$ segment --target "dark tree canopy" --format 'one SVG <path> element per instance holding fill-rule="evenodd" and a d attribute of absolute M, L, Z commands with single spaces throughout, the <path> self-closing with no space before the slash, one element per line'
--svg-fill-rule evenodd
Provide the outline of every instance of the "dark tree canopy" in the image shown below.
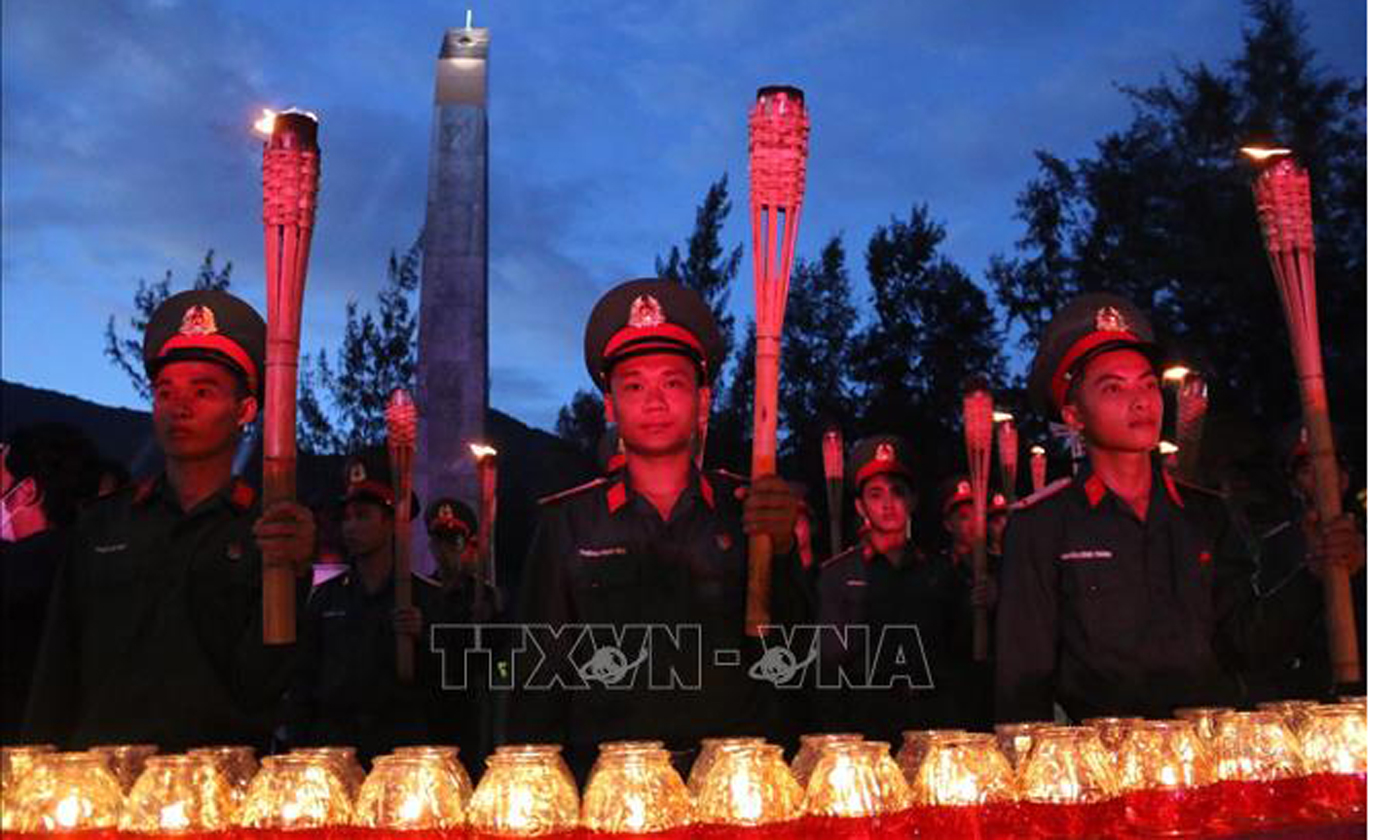
<path fill-rule="evenodd" d="M 1344 425 L 1361 429 L 1365 406 L 1364 384 L 1366 371 L 1365 290 L 1365 91 L 1363 85 L 1328 76 L 1316 67 L 1303 22 L 1287 0 L 1253 0 L 1240 56 L 1223 68 L 1182 67 L 1150 87 L 1123 89 L 1135 108 L 1131 123 L 1102 137 L 1093 156 L 1070 162 L 1040 151 L 1040 172 L 1016 201 L 1026 231 L 1013 257 L 994 258 L 988 274 L 1009 322 L 1026 330 L 1023 340 L 1029 349 L 1056 308 L 1079 291 L 1115 290 L 1147 309 L 1177 356 L 1210 374 L 1213 415 L 1235 413 L 1250 419 L 1262 438 L 1299 412 L 1285 324 L 1261 240 L 1250 188 L 1251 173 L 1237 150 L 1246 143 L 1269 140 L 1290 146 L 1310 170 L 1317 245 L 1316 268 L 1324 353 L 1335 415 Z M 1364 437 L 1353 436 L 1343 444 L 1364 459 Z"/>
<path fill-rule="evenodd" d="M 316 453 L 348 452 L 377 443 L 385 439 L 384 409 L 394 388 L 412 389 L 416 369 L 418 321 L 416 303 L 422 248 L 421 238 L 402 256 L 390 253 L 385 286 L 376 295 L 376 310 L 361 312 L 354 298 L 347 303 L 345 332 L 333 365 L 323 349 L 313 361 L 308 357 L 302 357 L 298 395 L 298 434 L 300 446 Z"/>
<path fill-rule="evenodd" d="M 142 346 L 146 328 L 153 313 L 172 293 L 173 272 L 168 268 L 162 280 L 152 283 L 140 278 L 132 303 L 136 313 L 128 320 L 130 331 L 124 336 L 119 335 L 115 323 L 115 315 L 110 316 L 106 327 L 104 355 L 127 375 L 134 389 L 143 400 L 149 400 L 152 395 L 145 370 Z M 227 291 L 232 278 L 232 263 L 226 260 L 221 268 L 215 269 L 214 250 L 208 249 L 189 288 Z"/>

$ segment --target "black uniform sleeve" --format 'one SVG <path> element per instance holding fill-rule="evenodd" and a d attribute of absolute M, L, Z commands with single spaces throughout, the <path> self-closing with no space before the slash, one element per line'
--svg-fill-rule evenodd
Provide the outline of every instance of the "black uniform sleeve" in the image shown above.
<path fill-rule="evenodd" d="M 253 550 L 258 562 L 250 565 L 250 573 L 256 575 L 255 597 L 249 600 L 234 655 L 233 672 L 228 681 L 236 701 L 248 712 L 263 719 L 273 716 L 290 683 L 297 655 L 297 645 L 268 645 L 263 642 L 262 623 L 261 554 Z M 297 634 L 299 639 L 306 627 L 304 606 L 310 596 L 312 575 L 308 573 L 297 578 L 294 604 L 297 608 Z"/>
<path fill-rule="evenodd" d="M 516 617 L 518 624 L 559 626 L 574 621 L 574 611 L 570 600 L 566 565 L 570 546 L 566 513 L 561 506 L 550 506 L 543 511 L 525 561 L 520 589 L 517 599 Z M 507 714 L 507 731 L 511 741 L 529 743 L 567 743 L 568 693 L 557 689 L 547 690 L 525 684 L 537 663 L 534 649 L 528 647 L 513 659 L 514 685 Z"/>
<path fill-rule="evenodd" d="M 317 618 L 319 614 L 318 603 L 320 592 L 314 589 L 310 596 L 301 603 L 298 633 L 289 685 L 281 706 L 280 723 L 288 742 L 294 746 L 309 745 L 312 727 L 316 712 L 315 706 L 316 686 L 322 650 L 321 623 Z"/>
<path fill-rule="evenodd" d="M 1043 532 L 1043 511 L 1012 513 L 1005 532 L 1005 547 L 999 576 L 999 606 L 995 628 L 995 717 L 1001 721 L 1047 720 L 1052 718 L 1059 631 L 1058 622 L 1058 586 L 1053 545 Z"/>
<path fill-rule="evenodd" d="M 51 591 L 31 688 L 27 703 L 23 728 L 28 743 L 51 743 L 63 748 L 72 747 L 68 740 L 76 724 L 79 697 L 78 640 L 81 631 L 82 611 L 77 608 L 74 584 L 76 554 L 71 545 L 63 552 Z"/>

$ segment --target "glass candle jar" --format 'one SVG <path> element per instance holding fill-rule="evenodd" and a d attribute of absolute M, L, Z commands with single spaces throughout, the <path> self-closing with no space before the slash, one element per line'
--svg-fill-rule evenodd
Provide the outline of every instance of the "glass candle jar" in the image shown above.
<path fill-rule="evenodd" d="M 1349 821 L 1366 821 L 1367 761 L 1367 718 L 1364 709 L 1354 705 L 1315 707 L 1302 734 L 1301 748 L 1307 776 L 1306 787 L 1308 798 L 1321 813 L 1331 818 Z"/>
<path fill-rule="evenodd" d="M 1125 822 L 1138 833 L 1149 836 L 1175 836 L 1198 833 L 1216 814 L 1214 761 L 1196 735 L 1192 723 L 1186 720 L 1166 721 L 1139 721 L 1130 728 L 1118 752 L 1118 782 L 1122 792 Z"/>
<path fill-rule="evenodd" d="M 744 747 L 759 745 L 765 742 L 763 738 L 751 737 L 735 737 L 731 738 L 702 738 L 699 753 L 687 779 L 687 786 L 693 796 L 698 796 L 704 777 L 712 767 L 721 752 Z"/>
<path fill-rule="evenodd" d="M 486 759 L 486 770 L 472 798 L 468 819 L 476 840 L 503 840 L 507 838 L 563 838 L 572 834 L 578 826 L 580 808 L 579 795 L 573 778 L 562 759 L 558 745 L 513 745 L 499 748 Z"/>
<path fill-rule="evenodd" d="M 1021 812 L 1028 827 L 1028 833 L 1044 838 L 1104 838 L 1113 836 L 1118 830 L 1121 819 L 1121 802 L 1112 761 L 1093 728 L 1051 726 L 1035 731 L 1031 750 L 1020 773 Z"/>
<path fill-rule="evenodd" d="M 1234 709 L 1226 707 L 1184 707 L 1173 710 L 1173 718 L 1191 721 L 1198 737 L 1206 746 L 1210 747 L 1217 735 L 1219 719 L 1224 715 L 1234 713 Z"/>
<path fill-rule="evenodd" d="M 460 800 L 464 813 L 469 808 L 473 790 L 469 774 L 459 758 L 459 748 L 450 746 L 407 746 L 396 748 L 393 754 L 427 759 L 437 763 L 452 776 L 460 795 Z"/>
<path fill-rule="evenodd" d="M 882 767 L 881 754 L 888 759 L 888 746 L 878 742 L 876 747 L 859 740 L 837 740 L 824 743 L 820 749 L 805 792 L 800 825 L 803 835 L 841 840 L 890 840 L 908 836 L 908 807 L 912 800 L 902 775 L 892 760 Z"/>
<path fill-rule="evenodd" d="M 15 796 L 18 803 L 13 830 L 18 833 L 64 833 L 93 838 L 115 838 L 124 804 L 124 799 L 120 784 L 110 770 L 107 757 L 90 752 L 54 752 L 39 756 L 18 786 Z"/>
<path fill-rule="evenodd" d="M 798 840 L 800 829 L 797 822 L 801 815 L 802 791 L 791 771 L 783 761 L 781 746 L 761 744 L 730 745 L 716 751 L 714 762 L 702 778 L 697 797 L 697 837 L 707 840 Z"/>
<path fill-rule="evenodd" d="M 102 756 L 108 763 L 109 768 L 121 786 L 123 794 L 127 793 L 140 775 L 147 759 L 158 753 L 158 747 L 151 744 L 134 744 L 132 745 L 103 745 L 90 748 L 88 752 Z"/>
<path fill-rule="evenodd" d="M 196 748 L 188 750 L 188 755 L 210 760 L 228 783 L 231 789 L 236 803 L 240 803 L 248 787 L 259 768 L 258 760 L 252 747 L 247 746 L 222 745 Z"/>
<path fill-rule="evenodd" d="M 362 837 L 390 837 L 418 840 L 449 840 L 467 825 L 461 783 L 440 755 L 396 754 L 377 756 L 355 803 L 354 824 Z"/>
<path fill-rule="evenodd" d="M 1018 771 L 1029 754 L 1034 741 L 1034 735 L 1038 730 L 1055 726 L 1053 722 L 1043 721 L 999 724 L 994 727 L 996 741 L 1014 771 Z"/>
<path fill-rule="evenodd" d="M 332 835 L 330 830 L 350 825 L 353 818 L 353 806 L 344 782 L 326 759 L 308 755 L 290 754 L 265 757 L 245 796 L 236 820 L 248 840 L 272 840 L 290 835 L 315 840 Z"/>
<path fill-rule="evenodd" d="M 812 772 L 824 746 L 831 743 L 863 741 L 863 735 L 851 733 L 820 733 L 800 735 L 799 749 L 792 763 L 791 768 L 798 783 L 805 790 L 810 781 Z"/>
<path fill-rule="evenodd" d="M 177 836 L 213 840 L 232 826 L 236 810 L 233 789 L 210 756 L 171 755 L 150 757 L 128 796 L 120 824 L 124 834 L 136 836 Z"/>
<path fill-rule="evenodd" d="M 603 750 L 594 768 L 582 800 L 581 819 L 582 826 L 595 834 L 626 837 L 645 834 L 656 840 L 690 837 L 693 820 L 692 800 L 683 780 L 671 764 L 669 755 L 665 750 L 647 746 Z"/>
<path fill-rule="evenodd" d="M 912 792 L 914 803 L 913 823 L 919 837 L 966 837 L 1002 840 L 1010 840 L 1021 835 L 1014 773 L 992 734 L 966 733 L 958 736 L 944 736 L 932 741 L 915 775 Z"/>
<path fill-rule="evenodd" d="M 17 831 L 19 802 L 16 794 L 21 783 L 34 766 L 39 756 L 55 752 L 54 745 L 33 745 L 0 747 L 0 831 Z"/>
<path fill-rule="evenodd" d="M 964 730 L 947 729 L 943 730 L 911 730 L 902 732 L 902 743 L 895 756 L 895 760 L 906 780 L 912 786 L 923 759 L 934 743 L 947 738 L 961 736 L 967 734 Z"/>
<path fill-rule="evenodd" d="M 343 784 L 347 795 L 353 804 L 366 777 L 363 767 L 359 762 L 355 748 L 346 746 L 324 746 L 322 747 L 306 747 L 293 749 L 289 755 L 310 757 L 320 762 L 333 771 Z"/>
<path fill-rule="evenodd" d="M 1273 712 L 1233 712 L 1217 718 L 1217 733 L 1213 744 L 1222 820 L 1230 825 L 1243 826 L 1288 822 L 1298 818 L 1305 803 L 1304 766 L 1298 743 L 1286 726 L 1281 715 Z"/>

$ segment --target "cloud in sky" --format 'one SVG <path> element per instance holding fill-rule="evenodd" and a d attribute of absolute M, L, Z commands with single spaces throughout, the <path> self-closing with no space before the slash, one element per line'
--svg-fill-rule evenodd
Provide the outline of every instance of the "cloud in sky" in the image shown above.
<path fill-rule="evenodd" d="M 1238 51 L 1244 5 L 1197 0 L 1134 3 L 938 2 L 787 3 L 728 0 L 594 4 L 515 0 L 477 5 L 476 23 L 490 27 L 492 397 L 495 406 L 545 428 L 576 388 L 588 385 L 579 352 L 581 328 L 597 295 L 614 281 L 652 271 L 652 258 L 685 239 L 706 186 L 727 171 L 735 204 L 726 244 L 747 244 L 745 117 L 756 86 L 780 80 L 804 86 L 814 114 L 813 157 L 800 249 L 811 254 L 834 233 L 843 233 L 856 278 L 872 229 L 922 201 L 949 226 L 948 252 L 974 276 L 1017 239 L 1014 197 L 1034 171 L 1035 148 L 1070 157 L 1091 153 L 1093 140 L 1128 120 L 1129 106 L 1114 84 L 1148 84 L 1182 64 L 1218 64 Z M 388 252 L 410 246 L 423 221 L 434 62 L 444 27 L 461 25 L 461 4 L 214 2 L 210 0 L 6 1 L 3 5 L 3 160 L 0 369 L 7 378 L 126 406 L 135 398 L 101 356 L 101 332 L 109 313 L 125 318 L 136 278 L 189 280 L 207 247 L 235 263 L 235 290 L 263 305 L 258 142 L 246 128 L 261 106 L 301 105 L 322 116 L 323 180 L 306 309 L 304 345 L 309 351 L 338 342 L 348 296 L 369 303 L 382 282 Z M 1301 2 L 1321 64 L 1355 77 L 1365 73 L 1365 10 L 1361 3 Z M 741 317 L 750 310 L 746 262 L 732 300 Z"/>

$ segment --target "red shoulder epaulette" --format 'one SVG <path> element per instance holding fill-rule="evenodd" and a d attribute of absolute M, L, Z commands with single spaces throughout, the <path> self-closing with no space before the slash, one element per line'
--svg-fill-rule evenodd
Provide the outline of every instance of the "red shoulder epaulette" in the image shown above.
<path fill-rule="evenodd" d="M 563 499 L 568 498 L 606 483 L 609 479 L 605 477 L 599 477 L 574 487 L 541 497 L 537 500 L 537 504 L 542 505 L 550 504 Z"/>
<path fill-rule="evenodd" d="M 143 504 L 151 498 L 159 478 L 159 475 L 147 477 L 138 481 L 134 486 L 134 490 L 132 499 L 134 504 Z"/>
<path fill-rule="evenodd" d="M 1067 476 L 1047 484 L 1040 490 L 1031 495 L 1019 500 L 1011 506 L 1010 510 L 1015 511 L 1025 509 L 1060 492 L 1072 484 L 1072 478 Z"/>
<path fill-rule="evenodd" d="M 235 479 L 230 496 L 232 503 L 239 508 L 245 510 L 250 509 L 256 500 L 256 492 L 251 485 L 248 484 L 241 479 Z"/>

